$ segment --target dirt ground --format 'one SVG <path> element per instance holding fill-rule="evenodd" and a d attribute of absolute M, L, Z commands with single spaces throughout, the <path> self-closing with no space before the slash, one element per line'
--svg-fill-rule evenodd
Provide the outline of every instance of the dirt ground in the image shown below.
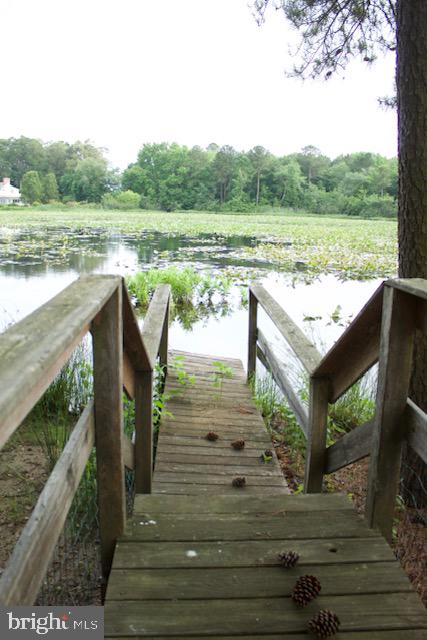
<path fill-rule="evenodd" d="M 427 606 L 427 509 L 418 513 L 414 510 L 402 508 L 396 509 L 392 547 L 394 552 L 426 607 Z M 364 459 L 340 470 L 334 474 L 326 477 L 325 482 L 328 491 L 347 493 L 351 498 L 358 513 L 363 514 L 365 507 L 368 470 L 368 459 Z M 302 485 L 304 470 L 304 460 L 283 444 L 278 444 L 276 450 L 283 472 L 291 491 L 298 491 Z"/>
<path fill-rule="evenodd" d="M 2 573 L 13 548 L 20 534 L 28 519 L 48 476 L 48 466 L 44 455 L 40 446 L 32 444 L 14 444 L 5 448 L 0 454 L 0 573 Z"/>

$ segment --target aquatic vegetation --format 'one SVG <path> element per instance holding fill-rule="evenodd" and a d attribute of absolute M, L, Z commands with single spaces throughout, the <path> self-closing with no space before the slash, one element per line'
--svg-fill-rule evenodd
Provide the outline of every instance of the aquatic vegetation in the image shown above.
<path fill-rule="evenodd" d="M 184 329 L 190 329 L 192 325 L 201 320 L 213 317 L 223 317 L 230 314 L 233 309 L 233 301 L 228 299 L 232 286 L 232 279 L 230 275 L 209 273 L 202 274 L 192 267 L 180 268 L 174 266 L 158 269 L 153 268 L 127 278 L 127 286 L 137 305 L 141 307 L 143 311 L 147 309 L 156 287 L 160 284 L 167 284 L 171 285 L 172 301 L 169 318 L 178 320 Z"/>
<path fill-rule="evenodd" d="M 12 212 L 0 211 L 0 259 L 7 255 L 17 258 L 21 255 L 40 257 L 39 245 L 49 229 L 58 234 L 56 242 L 48 240 L 51 247 L 42 251 L 46 259 L 50 259 L 51 249 L 56 252 L 59 245 L 63 252 L 51 258 L 60 261 L 66 252 L 88 250 L 90 245 L 84 237 L 95 232 L 106 238 L 115 234 L 126 234 L 127 238 L 144 242 L 150 232 L 185 238 L 210 235 L 210 244 L 224 246 L 233 237 L 258 239 L 258 245 L 245 247 L 235 246 L 235 259 L 258 261 L 258 266 L 271 266 L 282 271 L 300 273 L 308 277 L 323 273 L 332 273 L 347 279 L 364 279 L 376 277 L 390 277 L 397 272 L 397 224 L 395 220 L 383 219 L 365 220 L 342 216 L 323 216 L 285 211 L 266 213 L 251 213 L 173 212 L 169 213 L 145 211 L 126 212 L 86 209 L 82 208 L 67 211 L 26 209 Z M 23 245 L 12 231 L 17 229 L 26 230 L 35 237 L 34 247 L 30 244 Z M 61 243 L 61 235 L 70 239 Z M 78 243 L 71 240 L 77 233 Z M 201 248 L 205 239 L 200 238 L 199 243 Z M 183 261 L 185 251 L 179 254 Z M 13 251 L 7 251 L 8 245 Z"/>

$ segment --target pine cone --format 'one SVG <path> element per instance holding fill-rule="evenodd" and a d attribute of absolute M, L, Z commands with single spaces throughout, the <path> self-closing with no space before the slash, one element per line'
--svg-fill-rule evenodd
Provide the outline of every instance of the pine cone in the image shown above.
<path fill-rule="evenodd" d="M 309 575 L 304 575 L 299 578 L 296 583 L 292 592 L 291 597 L 297 606 L 304 607 L 312 600 L 317 597 L 321 589 L 321 585 L 319 581 L 315 576 Z"/>
<path fill-rule="evenodd" d="M 299 559 L 299 554 L 293 551 L 290 551 L 286 552 L 282 552 L 278 554 L 278 558 L 281 564 L 284 568 L 290 568 L 294 567 L 297 563 Z"/>
<path fill-rule="evenodd" d="M 211 431 L 207 433 L 206 438 L 206 439 L 210 441 L 214 441 L 218 440 L 219 436 L 215 432 Z"/>
<path fill-rule="evenodd" d="M 233 442 L 232 441 L 231 445 L 234 449 L 238 450 L 243 449 L 245 445 L 245 441 L 243 440 L 237 440 Z"/>
<path fill-rule="evenodd" d="M 246 481 L 245 477 L 235 477 L 232 481 L 232 485 L 233 487 L 242 488 L 246 485 Z"/>
<path fill-rule="evenodd" d="M 327 638 L 336 634 L 339 629 L 340 621 L 337 615 L 333 611 L 326 609 L 320 611 L 315 615 L 314 615 L 308 623 L 308 628 L 310 632 L 314 634 L 319 638 Z"/>

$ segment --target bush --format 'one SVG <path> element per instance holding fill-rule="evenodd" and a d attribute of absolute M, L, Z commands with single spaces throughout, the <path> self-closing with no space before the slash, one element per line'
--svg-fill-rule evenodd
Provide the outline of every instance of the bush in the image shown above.
<path fill-rule="evenodd" d="M 130 190 L 124 191 L 118 191 L 111 193 L 105 194 L 102 198 L 102 204 L 103 208 L 108 209 L 130 210 L 139 208 L 140 204 L 140 195 Z"/>
<path fill-rule="evenodd" d="M 359 197 L 353 196 L 348 198 L 344 212 L 348 215 L 370 218 L 375 217 L 385 217 L 392 218 L 397 216 L 397 203 L 393 197 L 387 194 L 382 196 L 375 194 L 365 195 Z"/>

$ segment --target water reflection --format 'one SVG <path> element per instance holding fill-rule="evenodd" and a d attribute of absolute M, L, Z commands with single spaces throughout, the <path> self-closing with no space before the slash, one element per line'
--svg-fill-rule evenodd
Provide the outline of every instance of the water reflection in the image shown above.
<path fill-rule="evenodd" d="M 0 329 L 21 318 L 48 300 L 83 273 L 109 273 L 129 275 L 150 265 L 162 267 L 172 263 L 183 266 L 191 264 L 199 270 L 228 270 L 240 284 L 256 278 L 260 280 L 291 316 L 316 343 L 321 351 L 325 351 L 341 334 L 346 323 L 357 313 L 379 284 L 378 280 L 361 282 L 353 281 L 340 282 L 333 276 L 321 276 L 306 284 L 303 274 L 277 273 L 270 265 L 240 259 L 233 253 L 242 247 L 256 244 L 256 239 L 239 237 L 225 238 L 218 235 L 203 235 L 192 237 L 154 233 L 111 235 L 102 230 L 82 230 L 73 232 L 66 228 L 22 232 L 0 231 Z M 236 285 L 227 299 L 216 299 L 210 304 L 191 305 L 178 311 L 170 332 L 171 347 L 215 355 L 226 355 L 246 360 L 247 338 L 247 311 L 241 308 L 241 292 Z M 284 342 L 269 320 L 260 311 L 260 325 L 273 341 L 278 353 L 285 359 L 289 358 Z M 318 318 L 309 322 L 306 318 Z"/>

